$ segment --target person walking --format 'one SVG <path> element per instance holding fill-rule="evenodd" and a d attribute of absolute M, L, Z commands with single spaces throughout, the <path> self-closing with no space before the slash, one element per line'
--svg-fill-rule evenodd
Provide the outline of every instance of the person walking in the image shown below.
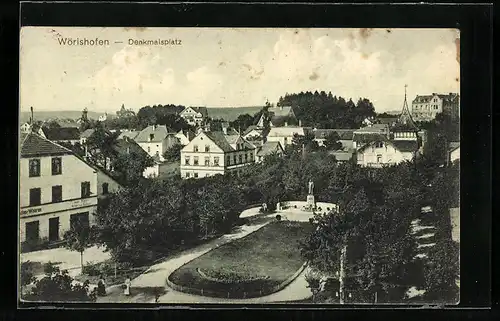
<path fill-rule="evenodd" d="M 130 294 L 131 280 L 129 276 L 127 276 L 125 280 L 125 281 L 124 285 L 125 283 L 124 294 L 127 296 L 131 295 Z"/>

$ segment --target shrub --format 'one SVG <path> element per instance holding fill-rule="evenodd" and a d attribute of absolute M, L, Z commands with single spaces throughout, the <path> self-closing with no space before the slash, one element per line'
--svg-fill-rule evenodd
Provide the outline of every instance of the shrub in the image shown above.
<path fill-rule="evenodd" d="M 43 265 L 43 269 L 45 274 L 49 274 L 58 273 L 60 270 L 54 263 L 49 261 Z"/>
<path fill-rule="evenodd" d="M 327 211 L 330 211 L 330 207 L 327 207 Z"/>
<path fill-rule="evenodd" d="M 281 215 L 277 214 L 279 215 L 276 215 L 276 219 L 277 221 L 281 221 L 281 217 L 282 219 Z"/>
<path fill-rule="evenodd" d="M 269 276 L 256 276 L 238 273 L 232 271 L 216 270 L 205 270 L 197 269 L 197 271 L 202 277 L 211 281 L 228 284 L 241 283 L 247 283 L 262 280 L 266 280 L 270 278 Z"/>
<path fill-rule="evenodd" d="M 89 263 L 83 266 L 82 273 L 83 274 L 90 276 L 98 276 L 101 274 L 100 265 L 101 264 L 94 264 L 93 262 L 89 262 Z"/>

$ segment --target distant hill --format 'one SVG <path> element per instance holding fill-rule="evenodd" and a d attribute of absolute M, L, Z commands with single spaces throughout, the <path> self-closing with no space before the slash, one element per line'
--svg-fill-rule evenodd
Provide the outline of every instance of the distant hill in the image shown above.
<path fill-rule="evenodd" d="M 208 111 L 208 116 L 213 119 L 217 119 L 222 118 L 227 121 L 234 121 L 239 115 L 248 114 L 252 116 L 261 110 L 264 106 L 252 106 L 250 107 L 235 107 L 231 108 L 211 107 L 207 107 Z"/>
<path fill-rule="evenodd" d="M 262 106 L 250 106 L 248 107 L 207 107 L 209 116 L 214 119 L 222 118 L 227 121 L 234 121 L 239 115 L 246 114 L 250 114 L 252 116 L 263 108 Z M 76 120 L 80 118 L 82 113 L 81 111 L 34 111 L 34 119 L 42 121 L 53 119 L 60 119 L 58 120 L 69 119 Z M 20 113 L 20 123 L 28 122 L 30 117 L 30 112 L 23 112 Z M 101 112 L 88 111 L 88 117 L 91 119 L 97 119 L 105 113 Z M 108 117 L 116 117 L 115 113 L 108 113 Z"/>
<path fill-rule="evenodd" d="M 34 116 L 35 120 L 45 121 L 51 119 L 69 119 L 76 120 L 80 118 L 82 114 L 82 111 L 35 111 Z M 20 123 L 28 122 L 30 118 L 30 112 L 20 112 Z M 96 112 L 88 111 L 88 117 L 91 119 L 97 119 L 105 113 L 103 112 Z"/>

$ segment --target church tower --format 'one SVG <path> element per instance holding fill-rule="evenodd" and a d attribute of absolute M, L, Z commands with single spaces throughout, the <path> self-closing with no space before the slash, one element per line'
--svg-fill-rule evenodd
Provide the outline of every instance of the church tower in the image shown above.
<path fill-rule="evenodd" d="M 394 140 L 418 140 L 419 129 L 413 120 L 410 111 L 408 107 L 407 99 L 407 95 L 406 91 L 407 85 L 405 85 L 405 93 L 402 112 L 401 113 L 396 124 L 395 124 L 391 130 L 392 134 Z"/>

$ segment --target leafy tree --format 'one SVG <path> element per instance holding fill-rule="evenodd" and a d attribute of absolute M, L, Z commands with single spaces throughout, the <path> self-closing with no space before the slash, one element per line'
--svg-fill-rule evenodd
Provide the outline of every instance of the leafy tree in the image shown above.
<path fill-rule="evenodd" d="M 340 141 L 340 137 L 338 133 L 336 132 L 330 132 L 325 138 L 324 144 L 328 150 L 338 150 L 342 149 L 342 144 Z"/>
<path fill-rule="evenodd" d="M 73 285 L 73 280 L 69 275 L 67 270 L 61 271 L 63 272 L 57 270 L 52 273 L 45 275 L 42 279 L 35 281 L 35 285 L 30 292 L 24 295 L 23 298 L 28 301 L 66 302 L 78 302 L 82 301 L 87 302 L 96 302 L 96 295 L 95 291 L 89 292 L 89 284 L 87 280 L 83 285 L 79 283 Z"/>
<path fill-rule="evenodd" d="M 166 150 L 163 156 L 165 159 L 165 160 L 173 162 L 180 161 L 181 155 L 181 151 L 184 146 L 181 144 L 175 144 Z"/>
<path fill-rule="evenodd" d="M 128 153 L 120 153 L 113 159 L 112 164 L 113 172 L 117 178 L 127 186 L 132 186 L 143 178 L 143 174 L 145 169 L 154 165 L 154 159 L 147 154 L 136 150 L 132 150 Z"/>
<path fill-rule="evenodd" d="M 26 262 L 21 262 L 20 269 L 20 284 L 22 288 L 28 285 L 33 283 L 36 279 L 34 276 L 32 268 L 33 263 L 30 261 L 24 261 Z"/>
<path fill-rule="evenodd" d="M 71 250 L 76 251 L 80 253 L 80 260 L 82 271 L 83 269 L 83 256 L 85 249 L 93 245 L 95 241 L 94 237 L 94 232 L 92 228 L 83 223 L 79 220 L 77 220 L 70 230 L 67 231 L 64 235 L 65 247 Z"/>
<path fill-rule="evenodd" d="M 254 124 L 254 117 L 248 114 L 242 114 L 237 117 L 237 119 L 229 123 L 231 127 L 241 131 L 242 134 L 249 126 L 250 126 Z"/>
<path fill-rule="evenodd" d="M 116 139 L 119 133 L 112 133 L 106 130 L 103 126 L 99 125 L 95 129 L 94 133 L 88 138 L 86 142 L 87 150 L 91 160 L 106 169 L 109 169 L 110 165 L 110 161 L 116 158 L 118 153 L 116 147 Z"/>

